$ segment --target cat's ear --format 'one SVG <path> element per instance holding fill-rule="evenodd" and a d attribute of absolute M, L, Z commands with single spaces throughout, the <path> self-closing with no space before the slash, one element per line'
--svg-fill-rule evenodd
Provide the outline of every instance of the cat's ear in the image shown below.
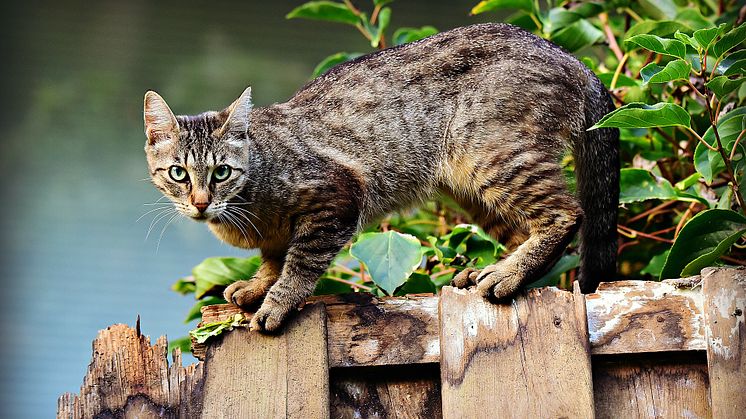
<path fill-rule="evenodd" d="M 225 134 L 230 132 L 241 135 L 245 134 L 247 132 L 249 125 L 249 114 L 252 108 L 251 95 L 251 87 L 247 87 L 238 99 L 235 101 L 227 108 L 223 112 L 227 114 L 227 118 L 224 124 L 221 128 L 221 134 Z"/>
<path fill-rule="evenodd" d="M 145 133 L 148 139 L 148 145 L 154 145 L 159 142 L 164 141 L 170 141 L 174 135 L 178 136 L 178 123 L 175 116 L 163 98 L 154 91 L 149 91 L 145 94 L 144 101 L 144 117 Z"/>

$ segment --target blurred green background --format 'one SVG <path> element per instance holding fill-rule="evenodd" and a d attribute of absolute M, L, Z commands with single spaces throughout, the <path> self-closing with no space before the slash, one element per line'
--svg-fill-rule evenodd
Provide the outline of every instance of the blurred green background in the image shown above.
<path fill-rule="evenodd" d="M 248 84 L 252 86 L 256 106 L 285 100 L 307 80 L 315 65 L 325 56 L 340 51 L 370 51 L 370 45 L 351 27 L 326 23 L 284 19 L 285 14 L 303 1 L 240 1 L 81 2 L 61 1 L 15 2 L 2 5 L 2 112 L 1 195 L 10 205 L 0 218 L 2 233 L 0 276 L 3 280 L 0 403 L 3 417 L 53 417 L 60 393 L 78 391 L 91 356 L 91 343 L 98 330 L 118 322 L 133 325 L 138 314 L 142 317 L 142 331 L 153 339 L 165 334 L 172 338 L 185 335 L 190 326 L 181 321 L 194 302 L 169 290 L 170 284 L 206 257 L 247 254 L 219 243 L 202 224 L 185 221 L 171 223 L 158 246 L 160 226 L 145 240 L 151 217 L 136 221 L 160 195 L 148 182 L 143 149 L 142 96 L 150 88 L 162 94 L 178 115 L 222 108 L 232 102 Z M 475 0 L 398 0 L 390 27 L 433 25 L 442 30 L 490 19 L 467 16 Z M 354 3 L 368 8 L 367 0 Z"/>

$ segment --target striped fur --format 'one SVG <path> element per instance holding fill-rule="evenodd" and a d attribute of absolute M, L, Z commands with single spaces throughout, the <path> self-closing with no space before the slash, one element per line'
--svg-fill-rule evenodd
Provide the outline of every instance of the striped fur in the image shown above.
<path fill-rule="evenodd" d="M 252 110 L 249 89 L 225 111 L 173 118 L 165 102 L 151 91 L 146 98 L 146 151 L 154 183 L 190 217 L 196 214 L 190 203 L 196 190 L 209 194 L 210 206 L 202 217 L 219 238 L 235 246 L 260 248 L 265 261 L 254 280 L 237 282 L 226 289 L 225 298 L 245 308 L 261 303 L 252 325 L 263 331 L 275 331 L 290 312 L 312 292 L 316 280 L 359 227 L 394 210 L 415 205 L 441 191 L 452 196 L 492 235 L 516 246 L 509 257 L 479 273 L 466 272 L 454 279 L 457 286 L 475 284 L 484 296 L 499 299 L 513 295 L 520 286 L 542 274 L 558 258 L 580 227 L 583 255 L 580 280 L 584 291 L 592 291 L 600 278 L 611 279 L 615 271 L 618 182 L 618 133 L 614 130 L 585 131 L 612 107 L 608 93 L 587 68 L 556 46 L 516 27 L 502 24 L 484 24 L 455 29 L 417 42 L 374 53 L 335 67 L 307 85 L 286 102 Z M 559 161 L 568 150 L 576 157 L 579 196 L 569 193 Z M 193 186 L 169 180 L 167 168 L 183 164 L 195 178 Z M 235 168 L 230 180 L 211 185 L 209 172 L 223 163 Z M 240 206 L 253 214 L 230 223 L 219 209 Z"/>

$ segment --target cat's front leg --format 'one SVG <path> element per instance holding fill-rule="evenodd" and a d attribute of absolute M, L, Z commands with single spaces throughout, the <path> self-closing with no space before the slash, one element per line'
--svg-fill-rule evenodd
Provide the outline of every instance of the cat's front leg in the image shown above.
<path fill-rule="evenodd" d="M 357 211 L 351 212 L 350 207 L 344 208 L 327 208 L 307 214 L 299 219 L 294 236 L 291 242 L 278 280 L 270 289 L 261 306 L 252 318 L 251 329 L 267 332 L 277 331 L 291 312 L 302 304 L 312 293 L 318 279 L 326 270 L 334 258 L 355 232 L 358 220 Z"/>
<path fill-rule="evenodd" d="M 255 307 L 267 293 L 270 288 L 279 278 L 282 268 L 282 257 L 280 257 L 262 252 L 262 263 L 252 279 L 237 281 L 230 285 L 224 290 L 223 295 L 226 301 L 248 311 Z"/>

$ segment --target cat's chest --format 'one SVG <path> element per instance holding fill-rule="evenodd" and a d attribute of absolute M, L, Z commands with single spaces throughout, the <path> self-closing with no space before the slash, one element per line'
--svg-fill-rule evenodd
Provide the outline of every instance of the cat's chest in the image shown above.
<path fill-rule="evenodd" d="M 242 225 L 237 226 L 233 224 L 219 221 L 208 221 L 208 227 L 217 238 L 226 243 L 233 246 L 248 249 L 260 247 L 261 236 L 257 231 L 253 230 L 251 226 L 247 228 Z"/>

